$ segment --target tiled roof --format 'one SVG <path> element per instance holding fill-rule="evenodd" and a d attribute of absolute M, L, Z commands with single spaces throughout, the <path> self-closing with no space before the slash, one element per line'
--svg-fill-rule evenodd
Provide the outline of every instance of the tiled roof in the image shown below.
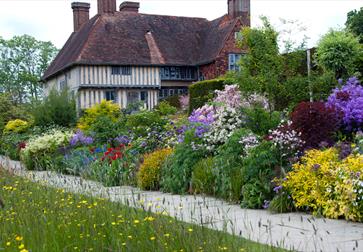
<path fill-rule="evenodd" d="M 117 12 L 113 14 L 97 15 L 91 19 L 77 32 L 73 33 L 55 59 L 44 74 L 43 79 L 47 79 L 71 66 L 84 64 L 91 65 L 179 65 L 192 66 L 211 62 L 216 58 L 223 46 L 225 40 L 236 24 L 237 20 L 229 20 L 228 16 L 224 16 L 218 19 L 211 21 L 201 18 L 196 18 L 169 16 L 143 14 L 131 12 Z"/>

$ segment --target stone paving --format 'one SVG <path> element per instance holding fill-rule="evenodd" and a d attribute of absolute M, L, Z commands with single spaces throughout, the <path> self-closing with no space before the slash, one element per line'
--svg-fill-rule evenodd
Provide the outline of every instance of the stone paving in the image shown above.
<path fill-rule="evenodd" d="M 44 172 L 26 171 L 20 162 L 12 161 L 5 157 L 0 157 L 0 166 L 16 175 L 57 188 L 62 188 L 70 192 L 79 193 L 105 198 L 115 202 L 120 202 L 131 207 L 141 208 L 145 210 L 172 216 L 182 221 L 203 225 L 210 228 L 224 231 L 262 243 L 280 247 L 295 251 L 319 251 L 336 252 L 363 251 L 363 224 L 349 222 L 342 220 L 333 220 L 321 218 L 315 218 L 310 215 L 300 213 L 278 214 L 272 214 L 264 210 L 256 210 L 242 209 L 237 205 L 232 205 L 224 201 L 210 197 L 187 195 L 172 195 L 167 193 L 143 191 L 132 187 L 119 187 L 105 188 L 99 182 L 87 181 L 78 177 L 62 175 L 52 172 Z"/>

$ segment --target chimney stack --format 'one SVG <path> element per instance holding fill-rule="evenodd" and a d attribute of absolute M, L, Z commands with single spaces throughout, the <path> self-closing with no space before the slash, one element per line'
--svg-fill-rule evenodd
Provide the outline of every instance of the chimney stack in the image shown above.
<path fill-rule="evenodd" d="M 89 3 L 77 2 L 73 2 L 71 5 L 71 6 L 73 10 L 74 28 L 74 32 L 77 32 L 82 26 L 84 24 L 89 21 L 89 13 L 90 5 Z"/>
<path fill-rule="evenodd" d="M 117 12 L 116 11 L 116 0 L 98 0 L 98 14 L 113 13 Z"/>
<path fill-rule="evenodd" d="M 121 3 L 119 8 L 120 12 L 133 12 L 138 13 L 139 11 L 140 3 L 138 2 L 133 2 L 128 1 Z"/>
<path fill-rule="evenodd" d="M 228 0 L 228 14 L 231 19 L 234 19 L 240 17 L 242 18 L 244 25 L 249 26 L 250 26 L 250 0 Z"/>

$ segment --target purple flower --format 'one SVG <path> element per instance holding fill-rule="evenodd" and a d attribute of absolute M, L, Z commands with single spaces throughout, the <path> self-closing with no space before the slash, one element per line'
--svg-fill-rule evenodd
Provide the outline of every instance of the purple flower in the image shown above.
<path fill-rule="evenodd" d="M 92 137 L 84 135 L 84 134 L 81 130 L 77 130 L 75 134 L 72 137 L 70 141 L 70 145 L 73 147 L 79 145 L 89 145 L 93 144 L 94 141 Z"/>
<path fill-rule="evenodd" d="M 265 200 L 264 199 L 264 203 L 262 207 L 265 209 L 269 208 L 270 202 L 271 201 Z"/>
<path fill-rule="evenodd" d="M 128 145 L 131 141 L 128 136 L 120 136 L 116 138 L 115 137 L 115 141 L 119 143 L 120 144 Z"/>
<path fill-rule="evenodd" d="M 190 123 L 194 123 L 208 125 L 212 124 L 215 121 L 214 110 L 213 106 L 205 105 L 204 106 L 193 111 L 190 117 L 189 116 L 189 121 Z"/>
<path fill-rule="evenodd" d="M 343 122 L 345 126 L 348 131 L 358 130 L 362 128 L 363 122 L 363 86 L 360 85 L 359 81 L 356 77 L 352 77 L 347 81 L 345 85 L 341 88 L 334 89 L 328 100 L 326 104 L 329 107 L 334 107 L 338 112 L 342 114 L 343 118 Z"/>
<path fill-rule="evenodd" d="M 273 190 L 276 194 L 279 193 L 279 191 L 283 189 L 283 186 L 280 185 L 280 186 L 273 187 L 275 188 Z"/>

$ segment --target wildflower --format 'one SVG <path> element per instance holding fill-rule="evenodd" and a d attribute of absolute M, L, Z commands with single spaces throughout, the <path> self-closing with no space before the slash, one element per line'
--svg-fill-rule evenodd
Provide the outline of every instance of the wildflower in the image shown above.
<path fill-rule="evenodd" d="M 193 232 L 193 229 L 191 228 L 188 229 L 189 232 Z"/>
<path fill-rule="evenodd" d="M 21 236 L 16 236 L 15 240 L 18 241 L 22 241 L 23 239 L 23 237 Z"/>
<path fill-rule="evenodd" d="M 156 237 L 150 237 L 151 242 L 152 241 L 156 239 Z"/>
<path fill-rule="evenodd" d="M 7 242 L 6 245 L 6 246 L 10 246 L 11 244 L 11 242 Z"/>

